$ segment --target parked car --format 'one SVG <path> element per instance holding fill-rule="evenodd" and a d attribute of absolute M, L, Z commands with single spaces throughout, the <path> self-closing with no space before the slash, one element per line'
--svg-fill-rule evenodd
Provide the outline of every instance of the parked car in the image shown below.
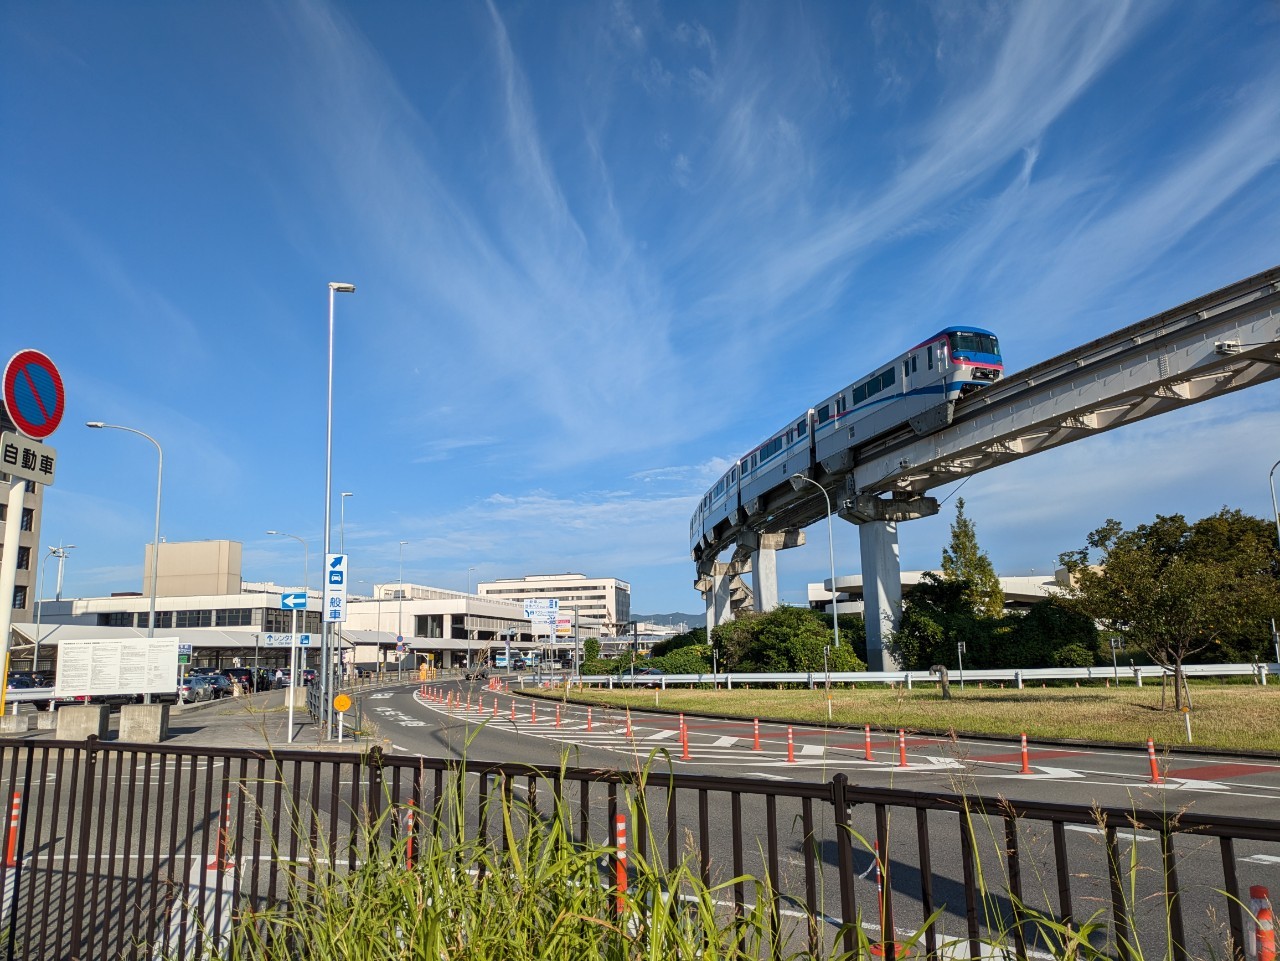
<path fill-rule="evenodd" d="M 226 697 L 234 695 L 233 685 L 231 680 L 223 673 L 206 675 L 215 692 L 215 697 Z"/>
<path fill-rule="evenodd" d="M 313 684 L 317 679 L 317 672 L 313 669 L 304 669 L 301 671 L 304 686 Z"/>
<path fill-rule="evenodd" d="M 215 698 L 215 686 L 209 675 L 195 674 L 186 676 L 177 691 L 179 703 L 192 703 L 211 700 Z"/>
<path fill-rule="evenodd" d="M 483 665 L 469 670 L 464 675 L 466 680 L 485 680 L 489 678 L 489 668 Z"/>
<path fill-rule="evenodd" d="M 244 692 L 255 692 L 260 689 L 257 678 L 253 670 L 249 668 L 228 668 L 222 672 L 232 683 L 238 685 Z"/>

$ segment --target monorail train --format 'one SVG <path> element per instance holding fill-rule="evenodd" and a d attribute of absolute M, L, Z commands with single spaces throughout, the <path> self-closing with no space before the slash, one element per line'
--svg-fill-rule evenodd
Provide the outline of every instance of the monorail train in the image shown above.
<path fill-rule="evenodd" d="M 758 511 L 762 496 L 796 473 L 810 471 L 819 461 L 838 461 L 852 447 L 909 424 L 921 436 L 949 425 L 955 400 L 1002 377 L 1003 367 L 996 335 L 982 328 L 954 326 L 942 330 L 876 371 L 827 398 L 740 458 L 702 498 L 690 522 L 690 551 L 696 561 L 717 539 L 717 528 L 743 522 L 747 516 Z"/>

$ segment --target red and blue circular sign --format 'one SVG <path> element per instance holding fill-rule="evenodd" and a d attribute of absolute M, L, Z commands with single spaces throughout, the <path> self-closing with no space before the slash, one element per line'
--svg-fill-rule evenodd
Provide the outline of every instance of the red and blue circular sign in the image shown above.
<path fill-rule="evenodd" d="M 3 378 L 3 400 L 10 418 L 22 433 L 36 440 L 43 440 L 54 432 L 62 419 L 65 407 L 65 397 L 62 379 L 55 365 L 47 356 L 37 350 L 25 349 L 15 354 L 6 367 Z"/>

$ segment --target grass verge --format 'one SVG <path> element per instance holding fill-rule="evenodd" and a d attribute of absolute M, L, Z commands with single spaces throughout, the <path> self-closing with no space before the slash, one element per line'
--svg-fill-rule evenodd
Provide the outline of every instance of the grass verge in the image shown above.
<path fill-rule="evenodd" d="M 1187 745 L 1185 719 L 1171 708 L 1162 711 L 1160 686 L 1003 689 L 970 685 L 963 690 L 953 683 L 951 701 L 943 700 L 937 690 L 873 687 L 830 691 L 830 720 L 834 724 L 1014 737 L 1025 732 L 1031 738 L 1075 739 L 1103 743 L 1142 744 L 1151 736 L 1160 747 Z M 587 689 L 570 691 L 568 698 L 585 703 L 742 717 L 773 717 L 820 725 L 828 721 L 828 693 L 824 690 L 757 689 Z M 1280 686 L 1192 686 L 1193 709 L 1189 712 L 1194 746 L 1280 752 Z"/>

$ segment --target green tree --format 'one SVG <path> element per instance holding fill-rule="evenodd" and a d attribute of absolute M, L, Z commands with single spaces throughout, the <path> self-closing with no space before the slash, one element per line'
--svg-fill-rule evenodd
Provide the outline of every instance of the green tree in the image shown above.
<path fill-rule="evenodd" d="M 1035 668 L 1058 666 L 1090 666 L 1095 663 L 1099 645 L 1097 628 L 1093 620 L 1054 597 L 1033 604 L 1024 615 L 1007 618 L 1013 622 L 1001 650 L 994 654 L 995 662 L 1002 666 Z M 1071 648 L 1070 665 L 1066 664 L 1062 652 L 1066 648 Z M 1087 662 L 1081 651 L 1089 652 Z"/>
<path fill-rule="evenodd" d="M 807 608 L 782 606 L 766 613 L 744 612 L 732 621 L 715 627 L 712 636 L 722 670 L 784 672 L 823 671 L 825 653 L 827 666 L 833 671 L 865 670 L 865 662 L 858 658 L 850 645 L 843 643 L 840 648 L 833 648 L 834 636 L 829 617 Z"/>
<path fill-rule="evenodd" d="M 651 651 L 652 657 L 660 657 L 677 650 L 692 646 L 706 646 L 708 642 L 705 627 L 696 627 L 689 631 L 676 635 L 654 644 Z"/>
<path fill-rule="evenodd" d="M 594 660 L 599 657 L 601 646 L 599 639 L 595 637 L 587 637 L 582 643 L 584 658 L 586 660 Z"/>
<path fill-rule="evenodd" d="M 990 617 L 1001 617 L 1004 607 L 1004 594 L 988 555 L 979 548 L 973 523 L 964 513 L 964 499 L 959 498 L 956 505 L 956 518 L 952 525 L 950 546 L 942 553 L 942 571 L 944 580 L 966 582 L 966 598 L 975 610 Z"/>
<path fill-rule="evenodd" d="M 972 592 L 968 581 L 943 579 L 933 572 L 927 572 L 904 596 L 904 609 L 899 628 L 888 644 L 890 650 L 906 670 L 928 670 L 935 665 L 941 664 L 953 669 L 958 667 L 959 659 L 957 644 L 964 641 L 967 651 L 966 660 L 970 667 L 1000 666 L 993 662 L 993 632 L 1002 624 L 1002 619 L 982 617 L 971 602 Z"/>
<path fill-rule="evenodd" d="M 1060 561 L 1072 575 L 1070 585 L 1062 591 L 1066 603 L 1109 629 L 1123 633 L 1127 641 L 1175 674 L 1175 708 L 1181 709 L 1185 661 L 1202 652 L 1221 652 L 1226 641 L 1244 637 L 1265 638 L 1267 620 L 1280 609 L 1276 549 L 1250 533 L 1260 530 L 1238 513 L 1224 508 L 1216 515 L 1190 526 L 1182 515 L 1157 515 L 1154 521 L 1127 531 L 1113 518 L 1087 536 L 1087 547 L 1061 555 Z M 1098 565 L 1091 564 L 1091 552 L 1098 553 Z"/>

